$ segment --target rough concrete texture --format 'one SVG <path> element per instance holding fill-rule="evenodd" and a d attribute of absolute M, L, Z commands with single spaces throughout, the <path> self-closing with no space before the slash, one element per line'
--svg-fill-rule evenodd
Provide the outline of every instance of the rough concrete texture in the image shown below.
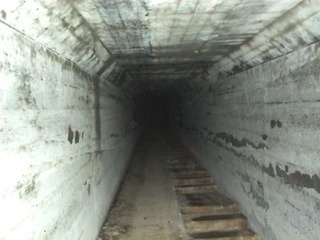
<path fill-rule="evenodd" d="M 182 127 L 182 135 L 186 143 L 211 171 L 218 188 L 240 203 L 243 212 L 248 217 L 252 228 L 261 235 L 262 239 L 318 239 L 320 232 L 319 228 L 320 214 L 319 202 L 320 194 L 320 167 L 318 159 L 319 125 L 319 79 L 320 45 L 317 43 L 277 59 L 225 79 L 213 79 L 210 85 L 191 100 L 186 100 L 181 111 Z"/>
<path fill-rule="evenodd" d="M 319 23 L 320 19 L 320 0 L 313 0 L 311 1 L 302 1 L 289 11 L 285 12 L 271 23 L 249 39 L 243 44 L 241 46 L 219 60 L 210 71 L 212 73 L 219 73 L 223 75 L 228 75 L 237 73 L 253 67 L 259 64 L 264 63 L 298 49 L 302 47 L 319 41 L 320 39 Z M 287 4 L 291 1 L 281 1 L 281 4 Z M 261 15 L 266 14 L 262 8 Z"/>
<path fill-rule="evenodd" d="M 201 73 L 206 73 L 209 69 L 223 73 L 235 73 L 270 60 L 319 40 L 320 0 L 288 0 L 284 1 L 270 0 L 242 0 L 213 1 L 201 0 L 194 1 L 188 0 L 118 0 L 103 1 L 99 0 L 77 1 L 58 0 L 54 1 L 44 0 L 31 0 L 25 1 L 13 0 L 0 2 L 0 21 L 29 36 L 39 43 L 44 45 L 90 72 L 103 77 L 111 65 L 117 64 L 125 69 L 130 78 L 125 78 L 130 84 L 132 89 L 140 88 L 144 90 L 170 88 L 181 85 L 186 79 L 192 79 Z"/>
<path fill-rule="evenodd" d="M 241 204 L 256 232 L 268 239 L 315 239 L 319 234 L 317 224 L 319 213 L 319 171 L 317 158 L 318 122 L 318 47 L 320 28 L 320 0 L 139 0 L 26 0 L 0 1 L 0 113 L 1 184 L 1 214 L 0 238 L 16 239 L 22 234 L 27 239 L 71 239 L 94 239 L 116 191 L 137 135 L 136 113 L 145 113 L 134 104 L 143 102 L 143 96 L 156 96 L 172 103 L 168 108 L 175 108 L 177 124 L 183 124 L 185 139 L 212 171 L 220 187 Z"/>
<path fill-rule="evenodd" d="M 37 45 L 30 39 L 17 33 L 7 26 L 0 24 L 0 80 L 0 187 L 0 239 L 12 240 L 19 239 L 67 239 L 92 239 L 96 236 L 114 196 L 125 169 L 135 142 L 137 131 L 132 115 L 133 104 L 121 92 L 80 69 L 71 62 L 57 55 L 47 48 Z"/>

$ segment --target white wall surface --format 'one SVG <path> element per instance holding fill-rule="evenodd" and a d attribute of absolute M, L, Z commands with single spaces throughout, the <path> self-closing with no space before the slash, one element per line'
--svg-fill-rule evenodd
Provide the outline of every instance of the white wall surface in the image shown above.
<path fill-rule="evenodd" d="M 0 239 L 12 240 L 61 239 L 95 239 L 118 187 L 134 146 L 137 133 L 132 115 L 132 104 L 117 90 L 84 71 L 71 62 L 43 47 L 5 25 L 0 23 L 0 175 Z"/>
<path fill-rule="evenodd" d="M 274 60 L 268 62 L 236 75 L 223 79 L 219 79 L 213 75 L 209 77 L 211 86 L 206 88 L 198 95 L 191 100 L 186 99 L 181 112 L 182 124 L 182 135 L 187 144 L 210 170 L 220 190 L 226 193 L 240 204 L 252 227 L 263 239 L 318 239 L 320 235 L 319 223 L 320 219 L 320 169 L 319 152 L 320 130 L 319 126 L 320 118 L 320 67 L 320 44 L 313 44 Z"/>

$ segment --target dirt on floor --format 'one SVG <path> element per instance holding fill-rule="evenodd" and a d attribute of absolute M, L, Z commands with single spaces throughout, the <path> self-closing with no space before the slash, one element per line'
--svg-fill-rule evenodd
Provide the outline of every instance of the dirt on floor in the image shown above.
<path fill-rule="evenodd" d="M 180 218 L 176 197 L 172 187 L 171 180 L 167 169 L 166 160 L 167 156 L 166 151 L 166 143 L 160 134 L 154 134 L 150 137 L 146 136 L 142 138 L 136 149 L 136 150 L 119 192 L 99 235 L 98 240 L 174 240 L 187 239 L 184 230 L 183 224 Z"/>

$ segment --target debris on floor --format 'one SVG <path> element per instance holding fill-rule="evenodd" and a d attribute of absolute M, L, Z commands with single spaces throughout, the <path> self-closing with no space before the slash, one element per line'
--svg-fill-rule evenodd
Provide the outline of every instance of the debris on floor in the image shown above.
<path fill-rule="evenodd" d="M 155 137 L 145 136 L 137 147 L 133 159 L 105 223 L 100 232 L 98 240 L 200 240 L 259 240 L 258 236 L 248 228 L 247 219 L 240 212 L 238 204 L 219 193 L 210 175 L 195 159 L 191 152 L 179 144 L 170 144 L 158 133 L 154 133 Z"/>
<path fill-rule="evenodd" d="M 180 217 L 175 194 L 172 188 L 171 181 L 166 164 L 166 151 L 167 147 L 160 134 L 155 132 L 155 134 L 145 135 L 136 148 L 133 158 L 113 205 L 110 210 L 107 218 L 99 234 L 99 240 L 179 240 L 186 239 L 186 236 L 181 218 Z M 150 136 L 159 136 L 159 138 L 155 137 Z"/>

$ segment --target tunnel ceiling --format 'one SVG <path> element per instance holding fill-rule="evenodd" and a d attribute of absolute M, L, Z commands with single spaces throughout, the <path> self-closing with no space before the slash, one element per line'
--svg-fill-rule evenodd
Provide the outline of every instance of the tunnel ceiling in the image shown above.
<path fill-rule="evenodd" d="M 130 87 L 143 89 L 162 88 L 178 86 L 190 79 L 195 79 L 200 73 L 212 71 L 227 73 L 234 73 L 246 69 L 284 54 L 302 46 L 319 40 L 319 1 L 283 0 L 157 0 L 79 0 L 75 1 L 59 0 L 34 0 L 22 1 L 14 0 L 6 3 L 0 3 L 1 21 L 74 62 L 82 68 L 105 79 L 116 69 L 117 77 L 113 84 L 120 86 L 125 85 Z"/>

